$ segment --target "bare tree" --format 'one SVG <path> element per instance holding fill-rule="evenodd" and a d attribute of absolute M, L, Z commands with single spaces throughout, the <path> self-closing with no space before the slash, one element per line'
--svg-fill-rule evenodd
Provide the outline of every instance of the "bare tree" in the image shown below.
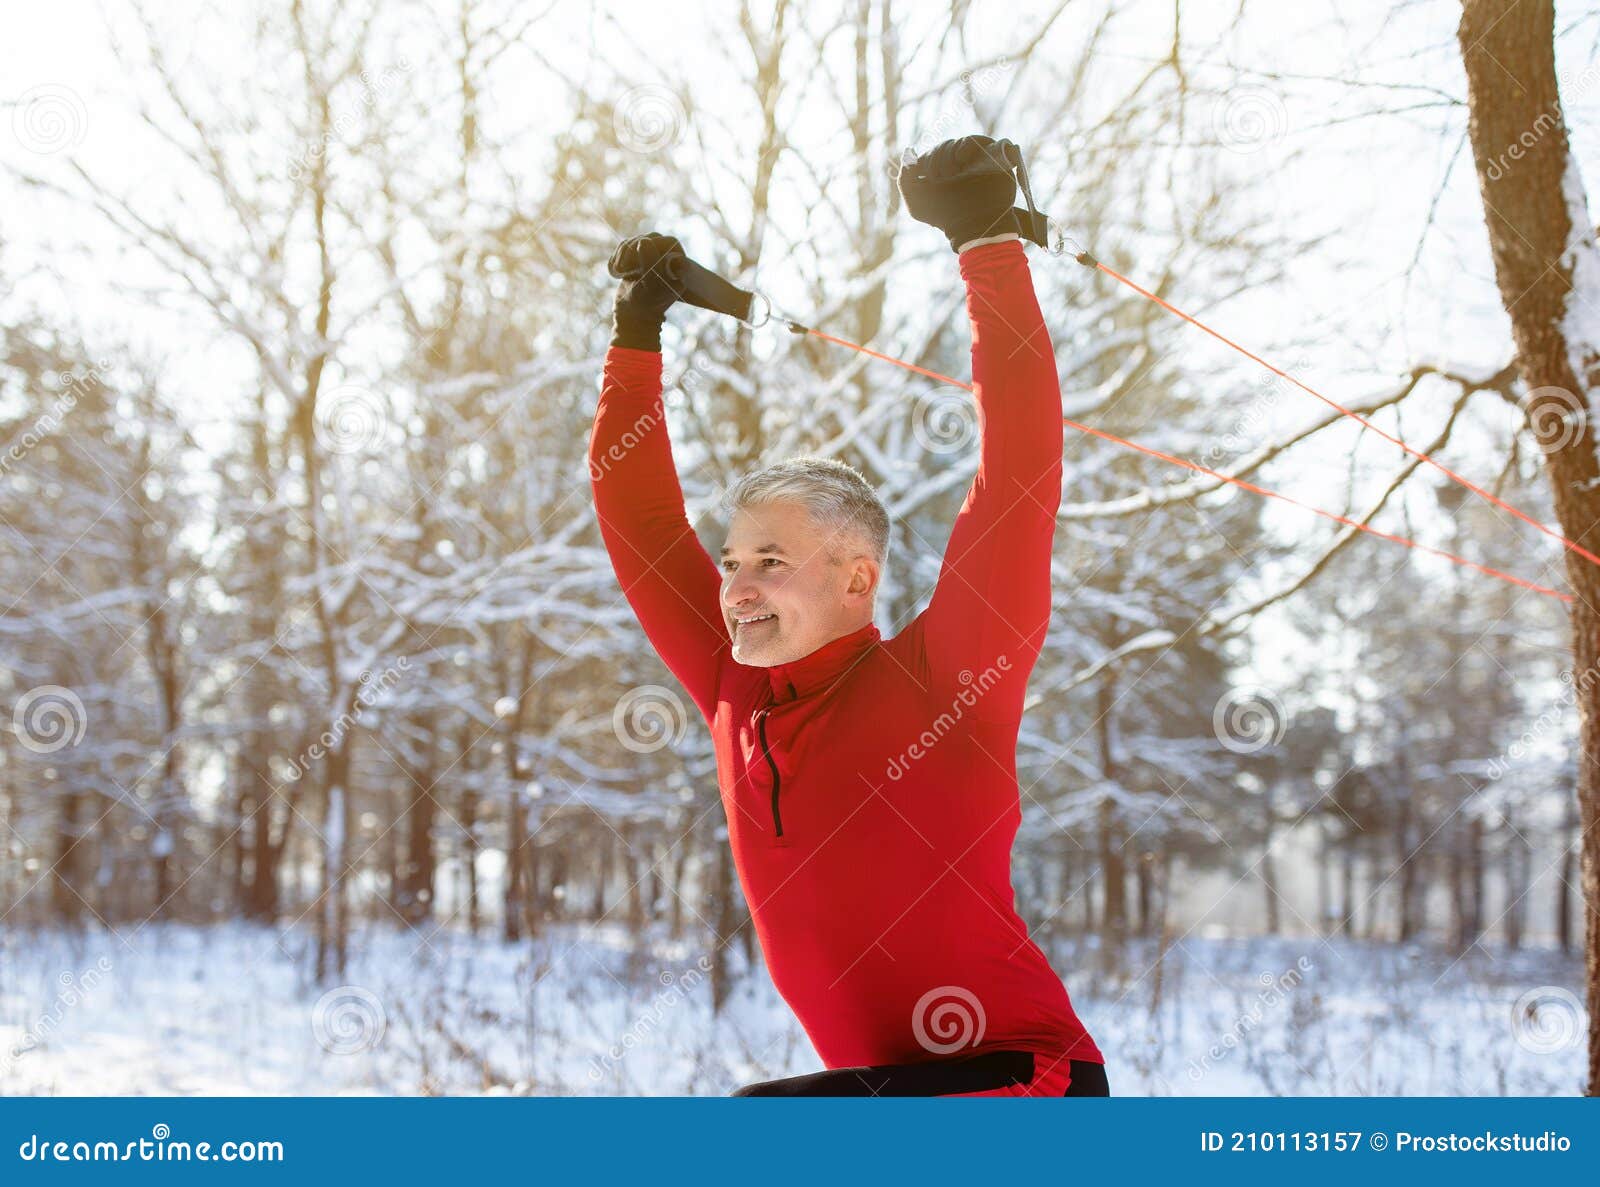
<path fill-rule="evenodd" d="M 1457 37 L 1468 82 L 1471 140 L 1499 291 L 1511 325 L 1518 371 L 1528 393 L 1523 407 L 1542 444 L 1558 521 L 1567 540 L 1600 548 L 1600 458 L 1591 398 L 1600 381 L 1600 253 L 1581 177 L 1569 143 L 1555 66 L 1553 0 L 1465 0 Z M 1600 565 L 1570 549 L 1566 555 L 1571 602 L 1573 665 L 1580 714 L 1579 799 L 1583 897 L 1587 927 L 1586 961 L 1589 1040 L 1588 1094 L 1600 1096 L 1600 679 Z"/>

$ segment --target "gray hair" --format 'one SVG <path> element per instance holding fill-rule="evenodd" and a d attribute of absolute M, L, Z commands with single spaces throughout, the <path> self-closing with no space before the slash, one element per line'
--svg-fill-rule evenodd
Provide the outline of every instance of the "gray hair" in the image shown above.
<path fill-rule="evenodd" d="M 846 532 L 864 540 L 881 569 L 886 561 L 890 531 L 888 512 L 863 475 L 850 465 L 832 458 L 801 456 L 779 462 L 743 477 L 724 495 L 724 506 L 729 512 L 783 500 L 801 503 L 818 525 L 829 533 Z M 828 547 L 830 559 L 838 560 L 837 549 Z"/>

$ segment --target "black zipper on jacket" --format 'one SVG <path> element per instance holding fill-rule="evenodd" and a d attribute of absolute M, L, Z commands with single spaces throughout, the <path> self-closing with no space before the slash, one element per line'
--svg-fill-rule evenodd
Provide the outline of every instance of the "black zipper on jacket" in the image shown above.
<path fill-rule="evenodd" d="M 766 718 L 771 709 L 764 708 L 757 714 L 757 724 L 764 757 L 771 772 L 772 778 L 771 807 L 776 837 L 782 837 L 783 833 L 779 804 L 780 779 L 779 772 L 770 752 L 765 729 Z"/>

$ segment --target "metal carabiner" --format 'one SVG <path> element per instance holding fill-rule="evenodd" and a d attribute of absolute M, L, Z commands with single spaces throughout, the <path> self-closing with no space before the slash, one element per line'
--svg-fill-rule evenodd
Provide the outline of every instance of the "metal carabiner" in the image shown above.
<path fill-rule="evenodd" d="M 773 305 L 769 298 L 763 293 L 757 290 L 752 290 L 751 295 L 750 309 L 745 318 L 739 319 L 741 323 L 750 328 L 759 328 L 765 325 L 771 320 L 773 313 Z M 754 320 L 755 307 L 758 300 L 762 303 L 763 308 L 760 320 Z"/>
<path fill-rule="evenodd" d="M 1047 218 L 1050 255 L 1059 256 L 1069 255 L 1078 262 L 1092 268 L 1096 262 L 1095 258 L 1075 237 L 1068 233 L 1068 227 L 1052 218 Z"/>

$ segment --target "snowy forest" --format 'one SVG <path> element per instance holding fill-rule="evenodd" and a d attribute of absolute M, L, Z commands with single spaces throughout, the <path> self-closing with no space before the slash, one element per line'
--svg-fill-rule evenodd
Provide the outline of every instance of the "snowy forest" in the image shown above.
<path fill-rule="evenodd" d="M 1016 906 L 1098 1040 L 1115 1095 L 1600 1093 L 1600 559 L 1600 463 L 1587 400 L 1600 378 L 1600 253 L 1583 181 L 1600 186 L 1600 4 L 1518 0 L 1193 0 L 590 2 L 307 0 L 76 0 L 7 14 L 0 97 L 0 1093 L 710 1094 L 820 1065 L 767 974 L 733 866 L 707 726 L 643 637 L 599 539 L 586 459 L 615 287 L 605 263 L 620 240 L 653 228 L 806 324 L 955 378 L 970 374 L 971 329 L 950 247 L 901 209 L 895 163 L 946 138 L 982 131 L 1022 146 L 1038 205 L 1071 236 L 1067 253 L 1028 248 L 1070 419 L 1156 452 L 1068 428 L 1049 637 L 1031 679 L 1017 756 L 1023 820 L 1012 857 Z M 893 524 L 877 626 L 891 637 L 924 607 L 978 457 L 971 393 L 809 337 L 678 306 L 663 340 L 670 434 L 695 530 L 714 554 L 729 484 L 757 465 L 805 452 L 849 461 L 875 485 Z M 1074 262 L 1083 248 L 1151 296 Z M 1159 302 L 1203 320 L 1266 367 Z"/>

